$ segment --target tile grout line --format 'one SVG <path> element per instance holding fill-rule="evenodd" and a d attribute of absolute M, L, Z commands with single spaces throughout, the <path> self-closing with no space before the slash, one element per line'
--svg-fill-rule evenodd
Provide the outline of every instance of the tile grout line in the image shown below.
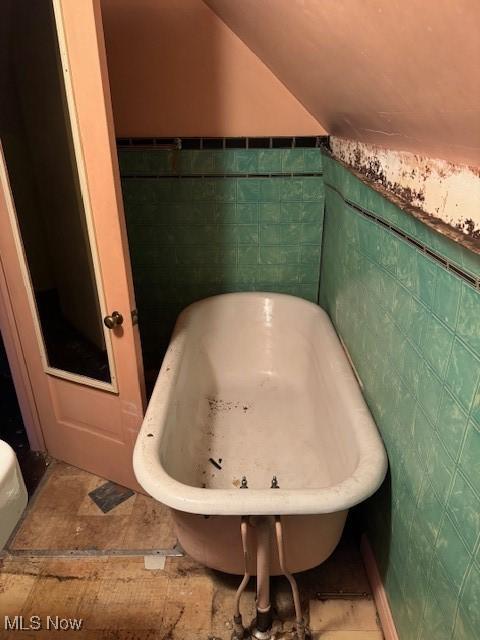
<path fill-rule="evenodd" d="M 461 336 L 456 333 L 456 327 L 454 331 L 432 308 L 428 306 L 424 301 L 411 291 L 388 270 L 382 265 L 378 263 L 369 255 L 358 249 L 357 253 L 390 276 L 394 277 L 400 287 L 418 303 L 446 329 L 452 334 L 453 338 L 458 340 L 467 351 L 477 359 L 477 355 L 470 346 Z M 442 380 L 430 362 L 426 359 L 418 346 L 409 336 L 405 336 L 417 353 L 432 371 L 438 381 L 443 385 Z M 392 318 L 392 321 L 404 336 L 405 334 L 403 329 L 380 303 L 379 304 L 383 311 Z M 445 387 L 453 396 L 457 402 L 455 395 L 449 387 L 445 385 Z M 469 415 L 469 411 L 466 410 L 463 405 L 459 403 L 466 414 Z M 460 304 L 456 312 L 459 313 Z M 423 404 L 420 400 L 422 407 L 423 409 Z M 448 363 L 445 372 L 448 368 Z"/>
<path fill-rule="evenodd" d="M 400 281 L 399 285 L 403 287 L 406 292 L 420 304 L 443 326 L 452 334 L 453 338 L 449 354 L 445 368 L 445 375 L 448 368 L 453 350 L 454 341 L 456 337 L 472 354 L 476 356 L 469 347 L 456 332 L 459 310 L 461 305 L 459 301 L 454 331 L 438 316 L 434 310 L 426 305 L 423 301 L 410 291 Z M 455 402 L 459 404 L 455 396 L 443 377 L 440 377 L 435 369 L 425 357 L 421 348 L 406 335 L 403 329 L 388 312 L 379 301 L 378 303 L 380 307 L 390 318 L 392 322 L 410 343 L 418 356 L 430 369 L 441 386 L 442 391 L 446 391 L 451 394 Z M 424 413 L 425 417 L 431 426 L 433 431 L 437 432 L 437 425 L 439 417 L 438 412 L 435 420 L 432 420 L 425 412 L 423 403 L 415 390 L 411 390 L 412 395 L 419 407 Z M 393 275 L 383 265 L 379 264 L 368 255 L 357 249 L 358 254 L 382 270 L 389 275 Z M 467 428 L 465 430 L 459 450 L 455 459 L 453 459 L 450 453 L 445 450 L 450 459 L 456 467 L 461 454 L 466 435 Z M 411 387 L 403 377 L 400 371 L 396 369 L 398 377 L 407 388 Z M 471 409 L 467 410 L 460 404 L 461 409 L 464 411 L 468 422 L 471 416 Z M 468 483 L 471 487 L 471 483 L 467 480 Z M 437 282 L 434 283 L 436 289 Z M 443 448 L 443 443 L 439 440 Z M 474 488 L 474 493 L 478 496 Z M 438 495 L 436 497 L 441 501 Z M 368 289 L 365 290 L 370 293 Z"/>
<path fill-rule="evenodd" d="M 447 493 L 447 497 L 445 501 L 436 496 L 439 501 L 442 505 L 442 519 L 440 522 L 439 527 L 435 541 L 435 546 L 438 539 L 439 532 L 446 513 L 446 504 L 452 488 L 454 479 L 454 474 L 452 474 L 452 478 Z M 423 474 L 422 481 L 418 494 L 415 498 L 415 505 L 418 506 L 418 502 L 421 494 L 426 484 L 431 488 L 431 484 L 427 474 Z M 377 263 L 368 255 L 364 254 L 357 246 L 355 251 L 361 256 L 390 275 L 390 273 L 384 266 Z M 427 579 L 427 591 L 429 591 L 429 587 L 431 572 L 436 555 L 435 552 L 428 568 L 427 574 L 423 576 Z M 385 313 L 390 316 L 393 323 L 401 332 L 404 336 L 405 334 L 403 328 L 399 326 L 382 305 L 380 305 Z M 412 345 L 422 360 L 426 362 L 424 356 L 417 348 L 416 343 Z M 420 409 L 423 407 L 423 403 L 420 403 L 415 391 L 413 391 L 413 395 Z M 424 612 L 423 610 L 421 619 L 419 621 L 419 626 L 418 635 L 421 631 L 421 627 L 424 617 Z M 456 329 L 460 304 L 457 308 L 457 315 L 453 335 L 456 335 Z M 409 385 L 405 381 L 397 369 L 397 374 L 402 381 L 409 389 Z M 448 370 L 448 365 L 453 349 L 453 339 L 449 357 L 446 367 Z M 428 421 L 432 427 L 432 431 L 435 430 L 435 424 L 427 417 Z M 410 539 L 413 524 L 413 515 L 409 530 L 409 537 Z M 444 381 L 439 378 L 438 379 L 442 385 L 442 389 L 447 388 Z M 428 310 L 443 324 L 443 322 L 433 312 L 433 308 Z M 407 290 L 410 296 L 413 294 Z M 405 288 L 403 284 L 399 284 Z M 435 286 L 438 285 L 436 281 Z M 365 290 L 370 293 L 368 289 Z M 431 365 L 427 363 L 429 367 Z"/>
<path fill-rule="evenodd" d="M 480 277 L 470 273 L 462 267 L 449 259 L 444 257 L 439 253 L 429 248 L 425 243 L 418 240 L 413 236 L 394 225 L 380 216 L 371 212 L 345 197 L 338 189 L 324 180 L 324 184 L 338 195 L 346 205 L 353 209 L 365 217 L 374 221 L 381 226 L 390 230 L 391 232 L 407 241 L 411 245 L 415 246 L 428 256 L 440 264 L 448 271 L 452 272 L 472 286 L 476 291 L 480 291 Z"/>
<path fill-rule="evenodd" d="M 470 559 L 465 570 L 462 581 L 460 585 L 455 614 L 455 618 L 452 633 L 454 633 L 457 623 L 459 611 L 461 607 L 461 598 L 464 592 L 465 584 L 473 568 L 476 564 L 476 556 L 480 548 L 480 533 L 479 531 L 471 553 Z M 458 457 L 458 461 L 460 461 L 465 445 L 467 437 L 468 426 L 472 417 L 474 403 L 473 402 L 468 415 L 467 425 L 462 444 L 459 451 Z M 480 393 L 480 379 L 477 384 L 476 393 Z M 452 523 L 458 535 L 457 528 L 454 523 Z M 458 468 L 463 478 L 463 474 L 461 468 Z M 475 496 L 479 497 L 475 490 Z M 463 536 L 461 536 L 461 541 L 463 542 Z M 474 393 L 474 398 L 477 396 Z M 455 470 L 457 471 L 457 466 Z"/>
<path fill-rule="evenodd" d="M 433 567 L 435 561 L 439 561 L 436 551 L 436 547 L 441 528 L 444 521 L 447 516 L 447 506 L 453 487 L 456 475 L 457 469 L 461 472 L 461 469 L 458 468 L 458 462 L 460 459 L 463 448 L 465 443 L 468 430 L 466 427 L 462 439 L 462 444 L 460 447 L 455 460 L 451 459 L 454 464 L 454 468 L 447 492 L 445 500 L 441 500 L 436 496 L 442 504 L 442 516 L 439 525 L 434 544 L 434 551 L 428 569 L 426 577 L 427 579 L 427 593 L 431 593 L 431 574 Z M 445 325 L 449 331 L 453 334 L 453 339 L 450 348 L 449 356 L 444 370 L 447 371 L 452 355 L 455 338 L 459 338 L 463 342 L 457 333 L 458 321 L 461 303 L 461 297 L 456 310 L 456 317 L 453 330 L 447 325 Z M 464 576 L 462 584 L 458 592 L 458 596 L 456 604 L 456 615 L 460 606 L 460 598 L 464 583 L 474 563 L 474 554 L 471 554 Z M 356 247 L 356 252 L 365 259 L 384 271 L 389 275 L 392 275 L 384 265 L 378 263 L 368 255 L 363 253 L 360 248 Z M 425 611 L 426 605 L 425 603 L 418 625 L 417 639 L 419 638 L 422 632 L 423 622 L 425 618 Z M 450 391 L 445 379 L 437 376 L 435 369 L 432 369 L 435 375 L 435 376 L 442 385 L 442 393 L 446 388 Z M 431 487 L 427 474 L 423 474 L 422 483 L 419 492 L 420 495 L 426 483 Z M 431 368 L 430 363 L 426 361 L 424 355 L 417 347 L 417 345 L 412 343 L 412 345 L 417 353 L 421 358 Z M 434 316 L 444 326 L 444 322 L 433 310 L 433 308 L 426 307 L 430 314 Z M 434 431 L 438 433 L 437 426 L 439 417 L 438 414 L 433 425 L 430 419 L 427 418 Z M 395 321 L 388 312 L 387 310 L 383 309 L 391 319 L 404 336 L 405 334 L 403 330 Z M 402 282 L 398 283 L 404 288 L 412 298 L 417 298 Z M 473 405 L 472 403 L 467 414 L 467 423 L 471 416 Z M 411 534 L 411 528 L 413 525 L 413 518 L 411 519 L 409 538 Z M 480 534 L 479 536 L 476 545 L 480 544 Z M 463 545 L 465 545 L 465 543 L 462 536 L 460 536 Z M 419 402 L 414 391 L 413 395 Z M 400 379 L 406 384 L 401 375 Z M 348 203 L 344 198 L 344 202 L 348 205 Z M 418 498 L 417 496 L 416 504 L 418 505 Z M 422 301 L 419 302 L 425 307 Z M 419 406 L 424 406 L 421 402 Z M 435 286 L 438 284 L 436 279 Z M 406 336 L 409 341 L 411 340 Z M 409 386 L 407 383 L 407 389 Z"/>
<path fill-rule="evenodd" d="M 323 177 L 323 172 L 261 172 L 260 171 L 248 173 L 235 172 L 203 173 L 160 173 L 156 174 L 152 173 L 143 174 L 139 173 L 127 174 L 129 173 L 121 174 L 121 180 L 146 180 L 169 179 L 178 180 L 201 179 L 225 179 L 229 178 L 237 180 L 240 179 L 261 179 L 284 178 L 288 179 L 303 178 L 312 178 Z"/>
<path fill-rule="evenodd" d="M 412 397 L 415 399 L 416 404 L 413 418 L 413 422 L 415 422 L 415 418 L 418 408 L 421 408 L 418 397 L 414 390 L 410 390 L 410 385 L 406 382 L 398 369 L 394 367 L 400 382 L 412 393 Z M 422 491 L 426 483 L 430 484 L 426 473 L 424 471 L 417 495 L 412 495 L 415 510 L 417 508 Z M 390 317 L 392 322 L 401 332 L 404 335 L 403 329 L 397 324 L 395 320 L 379 302 L 380 308 Z M 408 539 L 410 543 L 410 540 L 413 526 L 414 514 L 412 516 L 408 529 Z M 364 254 L 358 249 L 356 249 L 357 253 L 367 260 L 376 264 L 370 257 Z M 367 293 L 371 293 L 368 288 L 364 288 Z M 428 571 L 427 575 L 423 574 L 427 579 L 427 585 L 428 583 Z M 403 587 L 401 584 L 400 587 L 403 593 Z M 411 545 L 409 545 L 409 552 L 410 554 Z M 381 265 L 377 265 L 381 268 L 384 269 Z M 417 457 L 416 452 L 414 452 L 416 457 Z"/>
<path fill-rule="evenodd" d="M 437 553 L 437 545 L 441 530 L 446 518 L 448 517 L 447 511 L 447 507 L 455 482 L 456 466 L 461 454 L 462 446 L 460 446 L 457 455 L 456 460 L 454 460 L 454 468 L 450 482 L 447 490 L 445 499 L 442 503 L 442 513 L 439 521 L 438 528 L 433 545 L 433 550 L 432 557 L 428 569 L 427 585 L 426 589 L 428 594 L 432 595 L 431 584 L 431 579 L 435 561 L 440 562 Z M 453 352 L 453 347 L 457 333 L 457 329 L 460 310 L 461 296 L 457 306 L 455 322 L 454 337 L 445 369 L 445 377 L 450 364 Z M 417 640 L 419 640 L 423 629 L 423 625 L 425 618 L 425 613 L 427 604 L 425 599 L 425 601 L 419 622 L 419 626 L 417 636 Z M 455 617 L 457 613 L 461 592 L 461 588 L 459 588 L 455 611 Z M 442 393 L 447 387 L 445 378 L 442 382 Z M 432 300 L 435 300 L 438 283 L 436 278 L 435 287 L 435 293 Z M 439 417 L 438 413 L 433 430 L 437 431 L 436 427 Z M 463 437 L 465 440 L 467 429 L 466 427 Z M 452 635 L 454 629 L 455 621 L 452 627 Z"/>

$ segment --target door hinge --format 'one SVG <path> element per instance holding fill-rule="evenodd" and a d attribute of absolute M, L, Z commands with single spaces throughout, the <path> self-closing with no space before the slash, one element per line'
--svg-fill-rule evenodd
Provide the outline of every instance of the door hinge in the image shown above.
<path fill-rule="evenodd" d="M 138 310 L 136 309 L 134 309 L 131 311 L 132 325 L 137 325 L 138 323 Z"/>

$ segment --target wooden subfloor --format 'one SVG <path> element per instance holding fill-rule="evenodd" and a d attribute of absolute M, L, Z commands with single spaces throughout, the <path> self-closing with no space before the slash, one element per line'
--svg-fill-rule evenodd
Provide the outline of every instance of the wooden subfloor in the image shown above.
<path fill-rule="evenodd" d="M 62 550 L 147 550 L 174 547 L 175 540 L 168 509 L 143 495 L 134 495 L 107 514 L 103 514 L 87 494 L 105 480 L 63 464 L 55 464 L 34 498 L 21 525 L 0 562 L 0 639 L 74 638 L 120 640 L 230 640 L 233 598 L 240 579 L 209 570 L 186 557 L 167 557 L 163 565 L 163 558 L 141 555 L 121 557 L 114 556 L 55 557 Z M 297 576 L 305 609 L 314 640 L 381 640 L 383 636 L 358 550 L 350 538 L 346 535 L 331 558 L 319 567 Z M 5 617 L 23 616 L 24 627 L 29 625 L 31 616 L 38 616 L 45 628 L 48 616 L 83 620 L 81 631 L 30 630 L 18 631 L 3 629 Z M 293 614 L 287 583 L 283 578 L 272 578 L 273 601 L 284 624 L 282 638 L 291 638 Z M 254 616 L 254 579 L 242 600 L 244 619 L 249 622 Z"/>
<path fill-rule="evenodd" d="M 175 544 L 175 537 L 168 508 L 148 497 L 141 494 L 136 494 L 106 514 L 101 511 L 87 494 L 106 481 L 102 478 L 62 463 L 54 463 L 34 498 L 30 509 L 11 543 L 10 548 L 16 550 L 46 549 L 50 550 L 67 549 L 136 549 L 169 548 Z"/>

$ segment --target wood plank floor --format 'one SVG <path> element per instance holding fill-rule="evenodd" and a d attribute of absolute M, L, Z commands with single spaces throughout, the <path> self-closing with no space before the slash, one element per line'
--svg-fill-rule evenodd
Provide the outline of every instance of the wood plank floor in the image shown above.
<path fill-rule="evenodd" d="M 187 557 L 150 558 L 142 556 L 48 557 L 29 554 L 29 550 L 44 549 L 54 553 L 56 549 L 144 549 L 173 547 L 175 540 L 168 510 L 142 494 L 133 496 L 107 514 L 103 514 L 88 496 L 88 492 L 103 482 L 101 479 L 63 464 L 55 464 L 32 503 L 6 554 L 0 561 L 0 639 L 78 638 L 108 640 L 230 640 L 233 598 L 240 579 L 209 570 Z M 345 536 L 331 558 L 319 567 L 298 576 L 304 608 L 315 640 L 381 640 L 383 636 L 358 550 L 349 536 Z M 45 628 L 48 616 L 83 620 L 81 631 L 23 630 L 2 630 L 5 616 L 22 616 L 26 626 L 31 616 L 39 616 Z M 287 583 L 283 578 L 272 578 L 272 599 L 283 622 L 283 631 L 279 638 L 291 638 L 293 611 Z M 255 607 L 254 579 L 241 602 L 245 621 L 253 619 Z"/>

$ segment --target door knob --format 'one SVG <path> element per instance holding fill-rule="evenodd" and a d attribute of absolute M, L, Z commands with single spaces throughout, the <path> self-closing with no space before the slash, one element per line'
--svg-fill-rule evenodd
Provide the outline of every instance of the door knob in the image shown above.
<path fill-rule="evenodd" d="M 122 325 L 123 321 L 123 317 L 118 311 L 114 311 L 111 315 L 107 315 L 104 319 L 104 322 L 105 326 L 111 330 L 118 326 Z"/>

